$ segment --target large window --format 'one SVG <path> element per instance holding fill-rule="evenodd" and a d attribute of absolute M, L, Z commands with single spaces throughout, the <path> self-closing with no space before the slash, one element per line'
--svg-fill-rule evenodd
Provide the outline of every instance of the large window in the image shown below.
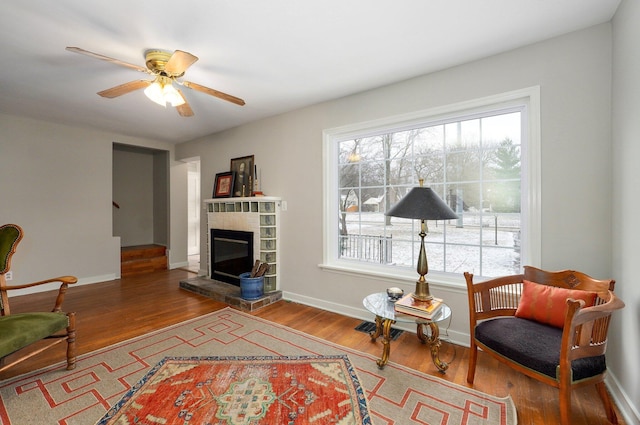
<path fill-rule="evenodd" d="M 530 97 L 520 96 L 508 101 L 489 99 L 477 107 L 460 109 L 452 107 L 450 112 L 398 118 L 384 123 L 325 132 L 327 183 L 327 201 L 325 264 L 356 269 L 393 271 L 402 268 L 415 269 L 420 245 L 420 221 L 385 216 L 385 212 L 422 180 L 425 186 L 431 187 L 458 215 L 458 219 L 428 223 L 426 246 L 430 273 L 461 273 L 465 271 L 487 277 L 519 273 L 523 264 L 536 264 L 531 235 L 537 214 L 532 214 L 531 179 L 532 169 Z"/>

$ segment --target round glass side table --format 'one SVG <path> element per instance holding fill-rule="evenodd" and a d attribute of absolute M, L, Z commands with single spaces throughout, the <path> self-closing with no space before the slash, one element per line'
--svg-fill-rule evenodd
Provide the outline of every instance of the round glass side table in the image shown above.
<path fill-rule="evenodd" d="M 376 330 L 370 333 L 371 340 L 374 342 L 382 335 L 382 339 L 383 349 L 382 356 L 376 363 L 381 370 L 388 363 L 390 352 L 390 335 L 391 327 L 395 322 L 406 323 L 416 323 L 417 327 L 417 336 L 422 343 L 429 345 L 433 362 L 440 372 L 445 373 L 448 367 L 448 364 L 440 360 L 439 355 L 440 343 L 438 323 L 448 319 L 451 315 L 451 311 L 448 305 L 444 303 L 438 313 L 430 320 L 396 312 L 394 306 L 394 302 L 390 301 L 386 293 L 382 292 L 369 295 L 363 299 L 363 306 L 375 316 Z M 424 333 L 427 327 L 429 332 Z"/>

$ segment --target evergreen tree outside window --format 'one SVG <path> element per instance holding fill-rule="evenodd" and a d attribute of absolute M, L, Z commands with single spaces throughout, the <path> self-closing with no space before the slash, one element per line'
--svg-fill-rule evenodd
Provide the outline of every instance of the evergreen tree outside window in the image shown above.
<path fill-rule="evenodd" d="M 333 188 L 329 193 L 337 197 L 335 226 L 325 230 L 334 234 L 326 240 L 332 244 L 336 261 L 347 267 L 351 264 L 376 269 L 415 268 L 420 245 L 418 221 L 385 216 L 385 212 L 422 179 L 457 213 L 458 219 L 428 223 L 428 233 L 425 240 L 430 273 L 461 273 L 468 270 L 479 276 L 489 277 L 520 273 L 523 264 L 533 264 L 527 259 L 523 262 L 522 248 L 523 228 L 527 228 L 528 215 L 522 216 L 523 204 L 529 197 L 523 190 L 523 153 L 526 149 L 529 120 L 526 105 L 517 103 L 507 108 L 501 105 L 478 112 L 456 114 L 443 118 L 417 120 L 411 123 L 349 132 L 331 138 Z M 525 177 L 525 191 L 530 187 Z"/>

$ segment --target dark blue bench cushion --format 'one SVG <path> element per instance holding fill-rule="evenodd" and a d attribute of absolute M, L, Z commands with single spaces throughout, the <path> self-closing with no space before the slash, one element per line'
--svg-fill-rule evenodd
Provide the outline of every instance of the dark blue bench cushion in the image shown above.
<path fill-rule="evenodd" d="M 475 328 L 475 339 L 485 345 L 492 350 L 511 360 L 516 362 L 525 367 L 558 380 L 556 373 L 559 362 L 562 330 L 530 320 L 514 317 L 504 317 L 489 320 L 479 323 Z M 579 359 L 572 361 L 573 380 L 576 381 L 600 374 L 606 370 L 605 355 Z"/>

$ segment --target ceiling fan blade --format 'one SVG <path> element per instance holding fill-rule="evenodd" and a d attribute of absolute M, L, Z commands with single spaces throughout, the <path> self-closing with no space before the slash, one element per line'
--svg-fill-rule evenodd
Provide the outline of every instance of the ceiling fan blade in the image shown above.
<path fill-rule="evenodd" d="M 114 98 L 128 93 L 137 90 L 144 88 L 152 84 L 152 81 L 146 80 L 137 80 L 129 82 L 96 93 L 103 97 L 110 98 Z"/>
<path fill-rule="evenodd" d="M 141 72 L 149 73 L 148 69 L 141 66 L 136 65 L 132 64 L 116 59 L 106 56 L 85 50 L 77 47 L 66 47 L 67 51 L 78 53 L 109 62 L 135 70 Z"/>
<path fill-rule="evenodd" d="M 176 50 L 167 62 L 164 69 L 167 74 L 178 76 L 182 75 L 190 66 L 198 60 L 198 57 L 186 52 L 180 50 Z"/>
<path fill-rule="evenodd" d="M 178 89 L 177 91 L 184 100 L 185 102 L 184 104 L 176 106 L 176 108 L 180 116 L 187 117 L 193 116 L 194 114 L 190 106 L 187 101 L 182 92 Z"/>
<path fill-rule="evenodd" d="M 236 97 L 213 89 L 188 81 L 184 81 L 182 84 L 187 87 L 204 93 L 236 104 L 241 106 L 245 105 L 245 101 L 241 99 Z"/>

